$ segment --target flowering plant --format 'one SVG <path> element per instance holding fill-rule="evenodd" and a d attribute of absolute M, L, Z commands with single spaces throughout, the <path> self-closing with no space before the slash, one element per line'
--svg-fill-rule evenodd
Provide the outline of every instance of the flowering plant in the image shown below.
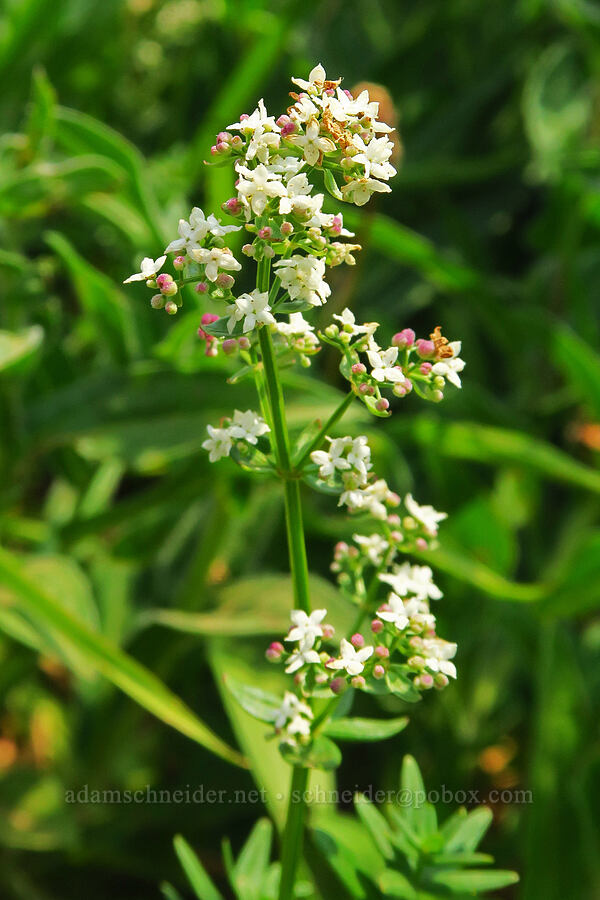
<path fill-rule="evenodd" d="M 458 646 L 438 635 L 431 603 L 442 598 L 429 567 L 401 560 L 402 556 L 434 546 L 444 513 L 417 502 L 410 493 L 401 499 L 375 471 L 367 436 L 333 436 L 337 424 L 355 398 L 374 416 L 390 417 L 393 403 L 414 391 L 426 401 L 441 402 L 447 384 L 461 388 L 460 341 L 448 341 L 438 326 L 424 339 L 405 327 L 385 342 L 376 322 L 358 323 L 351 309 L 345 309 L 320 331 L 309 321 L 312 309 L 325 305 L 332 292 L 326 279 L 328 267 L 354 264 L 359 245 L 348 241 L 355 236 L 344 227 L 343 213 L 326 212 L 326 193 L 342 202 L 363 206 L 374 193 L 387 193 L 393 176 L 391 127 L 378 119 L 379 107 L 364 89 L 356 98 L 318 64 L 306 79 L 295 78 L 291 106 L 279 118 L 269 115 L 263 102 L 219 134 L 211 152 L 211 164 L 234 166 L 236 192 L 222 207 L 236 224 L 227 224 L 195 207 L 159 260 L 145 259 L 127 282 L 144 280 L 154 292 L 150 303 L 172 315 L 180 309 L 185 284 L 220 307 L 220 314 L 204 312 L 198 332 L 208 355 L 238 355 L 242 368 L 232 380 L 254 378 L 259 409 L 237 410 L 209 427 L 203 446 L 211 463 L 227 457 L 247 470 L 271 474 L 282 481 L 294 601 L 289 632 L 268 646 L 266 658 L 283 666 L 291 684 L 282 698 L 233 682 L 229 688 L 246 711 L 269 723 L 283 755 L 293 766 L 289 808 L 283 840 L 279 898 L 292 897 L 301 852 L 304 805 L 302 798 L 310 768 L 334 768 L 341 758 L 335 739 L 377 740 L 398 732 L 408 720 L 350 719 L 339 714 L 340 697 L 353 689 L 370 694 L 390 693 L 411 704 L 432 688 L 444 689 L 457 674 L 453 660 Z M 348 621 L 341 635 L 327 622 L 327 610 L 311 608 L 301 497 L 301 484 L 335 495 L 357 524 L 352 544 L 341 542 L 335 546 L 332 568 L 348 606 Z M 347 394 L 325 423 L 315 423 L 292 442 L 286 419 L 280 369 L 296 362 L 308 367 L 325 342 L 340 354 L 340 372 L 349 385 Z M 241 251 L 256 268 L 255 288 L 238 294 L 234 280 L 243 267 L 226 243 L 228 236 L 243 229 L 249 237 Z M 161 271 L 172 253 L 173 274 Z"/>

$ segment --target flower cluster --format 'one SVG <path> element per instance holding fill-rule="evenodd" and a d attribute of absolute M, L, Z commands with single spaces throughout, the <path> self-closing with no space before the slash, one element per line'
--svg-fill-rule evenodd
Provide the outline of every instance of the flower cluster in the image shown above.
<path fill-rule="evenodd" d="M 371 450 L 368 444 L 366 436 L 361 435 L 354 439 L 349 436 L 334 439 L 327 437 L 329 444 L 328 450 L 313 451 L 310 455 L 311 460 L 318 468 L 318 476 L 320 480 L 331 482 L 335 480 L 336 476 L 340 476 L 344 487 L 348 489 L 361 487 L 367 484 L 368 473 L 372 466 L 371 459 Z"/>
<path fill-rule="evenodd" d="M 262 417 L 251 410 L 241 411 L 235 409 L 232 420 L 224 419 L 219 427 L 207 426 L 208 438 L 203 442 L 202 447 L 209 452 L 209 461 L 214 462 L 230 454 L 235 441 L 241 441 L 255 446 L 260 438 L 271 430 Z"/>
<path fill-rule="evenodd" d="M 456 387 L 461 388 L 460 373 L 466 364 L 460 357 L 461 341 L 450 342 L 443 335 L 438 325 L 428 339 L 417 339 L 414 331 L 408 327 L 393 335 L 390 347 L 381 348 L 375 338 L 379 323 L 357 324 L 352 310 L 346 309 L 339 315 L 333 316 L 341 325 L 333 323 L 326 328 L 321 338 L 338 349 L 342 355 L 340 370 L 358 395 L 373 413 L 384 416 L 389 415 L 390 401 L 382 394 L 387 389 L 396 397 L 406 397 L 413 389 L 424 399 L 439 403 L 443 398 L 446 381 Z"/>

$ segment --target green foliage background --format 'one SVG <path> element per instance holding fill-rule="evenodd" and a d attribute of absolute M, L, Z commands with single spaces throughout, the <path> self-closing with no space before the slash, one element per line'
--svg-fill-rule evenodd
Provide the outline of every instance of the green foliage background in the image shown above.
<path fill-rule="evenodd" d="M 318 60 L 349 86 L 365 80 L 386 86 L 398 111 L 405 158 L 392 195 L 348 216 L 364 248 L 357 268 L 332 273 L 333 298 L 322 315 L 346 306 L 394 331 L 408 325 L 425 334 L 436 324 L 463 343 L 464 389 L 434 408 L 409 397 L 381 427 L 351 413 L 372 438 L 379 469 L 398 488 L 451 513 L 435 560 L 445 597 L 439 608 L 444 634 L 459 642 L 459 682 L 410 710 L 411 725 L 391 742 L 347 753 L 338 779 L 342 788 L 395 787 L 402 754 L 415 755 L 429 787 L 488 793 L 505 787 L 533 791 L 533 803 L 493 803 L 494 825 L 484 849 L 523 877 L 509 898 L 587 900 L 599 896 L 600 480 L 600 315 L 600 12 L 589 0 L 383 0 L 268 4 L 255 0 L 5 0 L 0 15 L 0 422 L 0 630 L 0 895 L 18 900 L 157 898 L 159 880 L 168 878 L 185 890 L 170 843 L 175 831 L 185 834 L 217 881 L 222 877 L 219 840 L 226 833 L 237 848 L 264 809 L 260 803 L 122 805 L 65 803 L 65 790 L 121 788 L 252 788 L 251 776 L 198 746 L 222 738 L 250 755 L 261 783 L 275 794 L 286 773 L 260 730 L 221 693 L 223 672 L 279 687 L 278 675 L 261 663 L 265 642 L 282 629 L 289 600 L 279 492 L 224 463 L 211 468 L 199 448 L 206 423 L 254 401 L 247 385 L 227 386 L 228 361 L 205 359 L 195 336 L 200 310 L 193 294 L 175 321 L 150 309 L 146 289 L 119 287 L 143 255 L 157 256 L 193 202 L 211 211 L 231 194 L 230 172 L 202 165 L 215 133 L 264 96 L 269 109 L 283 109 L 290 74 L 304 75 Z M 332 544 L 352 530 L 326 497 L 305 496 L 316 599 L 335 605 L 327 577 Z M 286 375 L 291 421 L 299 428 L 336 402 L 336 361 L 324 351 L 314 371 Z M 403 715 L 401 703 L 385 699 L 385 713 Z M 151 716 L 116 687 L 177 729 Z"/>

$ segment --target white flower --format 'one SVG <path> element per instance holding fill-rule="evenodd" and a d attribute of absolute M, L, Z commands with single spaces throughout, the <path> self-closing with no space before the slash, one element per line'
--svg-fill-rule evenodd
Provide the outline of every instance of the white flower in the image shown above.
<path fill-rule="evenodd" d="M 381 610 L 377 612 L 377 617 L 384 621 L 391 623 L 400 631 L 405 630 L 409 623 L 409 618 L 406 611 L 405 606 L 401 598 L 394 593 L 390 593 L 386 604 L 391 608 L 388 610 Z"/>
<path fill-rule="evenodd" d="M 364 664 L 373 653 L 374 649 L 371 645 L 357 650 L 347 639 L 342 639 L 340 646 L 341 658 L 329 661 L 326 667 L 338 670 L 344 669 L 350 677 L 358 675 L 364 670 Z"/>
<path fill-rule="evenodd" d="M 379 326 L 379 323 L 372 322 L 361 325 L 356 324 L 355 316 L 349 308 L 345 308 L 340 315 L 334 313 L 333 318 L 337 320 L 341 323 L 344 332 L 353 335 L 365 334 L 372 335 Z"/>
<path fill-rule="evenodd" d="M 250 208 L 255 215 L 262 215 L 269 200 L 274 197 L 282 197 L 286 195 L 286 190 L 281 181 L 281 175 L 268 169 L 262 162 L 255 169 L 250 169 L 238 162 L 235 167 L 240 177 L 237 184 L 238 193 L 242 202 L 246 206 L 247 214 Z"/>
<path fill-rule="evenodd" d="M 304 160 L 300 158 L 292 156 L 283 157 L 277 156 L 270 161 L 269 170 L 271 172 L 280 174 L 286 178 L 289 178 L 297 174 L 301 170 L 304 165 Z"/>
<path fill-rule="evenodd" d="M 218 428 L 208 425 L 207 430 L 209 437 L 202 443 L 202 447 L 209 452 L 209 462 L 215 462 L 221 458 L 229 455 L 232 447 L 232 438 L 228 429 Z"/>
<path fill-rule="evenodd" d="M 326 72 L 323 66 L 319 63 L 313 68 L 309 74 L 309 81 L 303 79 L 292 77 L 291 81 L 303 90 L 312 95 L 316 95 L 322 92 L 327 80 L 326 76 Z M 339 79 L 335 83 L 339 84 Z"/>
<path fill-rule="evenodd" d="M 208 280 L 214 282 L 217 278 L 219 269 L 234 271 L 241 271 L 241 264 L 237 261 L 228 248 L 215 248 L 210 249 L 202 248 L 192 250 L 191 255 L 195 261 L 206 266 L 205 273 Z"/>
<path fill-rule="evenodd" d="M 314 328 L 303 316 L 301 312 L 298 312 L 289 314 L 289 322 L 277 321 L 277 331 L 286 336 L 306 336 L 310 335 L 314 332 Z"/>
<path fill-rule="evenodd" d="M 438 599 L 443 596 L 441 591 L 433 582 L 433 572 L 429 566 L 417 566 L 406 562 L 401 565 L 395 567 L 392 573 L 382 574 L 378 578 L 383 582 L 388 583 L 398 595 L 404 597 L 411 593 L 419 600 L 432 599 Z"/>
<path fill-rule="evenodd" d="M 328 99 L 327 105 L 332 114 L 337 120 L 341 122 L 360 117 L 368 119 L 375 120 L 379 112 L 379 103 L 376 101 L 371 101 L 367 89 L 363 90 L 356 99 L 345 91 L 338 87 L 335 96 Z M 393 130 L 389 126 L 385 126 L 389 131 Z"/>
<path fill-rule="evenodd" d="M 230 315 L 227 324 L 228 332 L 232 332 L 237 322 L 243 320 L 242 333 L 250 331 L 258 324 L 275 324 L 275 320 L 268 302 L 269 297 L 268 292 L 260 292 L 256 289 L 249 294 L 245 293 L 240 295 L 234 302 L 226 308 L 226 313 Z"/>
<path fill-rule="evenodd" d="M 352 162 L 362 164 L 365 169 L 365 175 L 372 178 L 387 180 L 396 174 L 396 169 L 388 162 L 394 148 L 393 143 L 386 137 L 377 138 L 373 137 L 367 145 L 360 135 L 353 135 L 353 144 L 360 152 L 352 157 Z"/>
<path fill-rule="evenodd" d="M 306 126 L 305 134 L 294 134 L 289 136 L 289 140 L 303 149 L 303 155 L 308 164 L 312 166 L 317 165 L 320 161 L 323 153 L 335 151 L 336 147 L 331 139 L 319 136 L 319 124 L 316 118 L 311 118 L 308 122 Z"/>
<path fill-rule="evenodd" d="M 319 306 L 324 304 L 332 291 L 324 279 L 325 271 L 325 263 L 323 259 L 310 256 L 301 256 L 295 253 L 291 258 L 278 260 L 274 266 L 277 270 L 278 276 L 284 289 L 288 291 L 291 299 L 306 300 L 311 306 Z"/>
<path fill-rule="evenodd" d="M 387 349 L 380 351 L 369 349 L 367 355 L 369 362 L 372 367 L 371 375 L 378 382 L 388 381 L 393 383 L 406 381 L 401 368 L 395 365 L 398 355 L 398 347 L 391 347 Z"/>
<path fill-rule="evenodd" d="M 280 214 L 287 214 L 292 213 L 302 218 L 307 219 L 320 213 L 324 198 L 324 194 L 318 194 L 311 197 L 311 191 L 312 187 L 305 173 L 299 173 L 289 179 L 286 185 L 287 196 L 281 198 L 279 206 L 279 210 Z"/>
<path fill-rule="evenodd" d="M 429 639 L 424 639 L 422 647 L 426 665 L 432 672 L 440 672 L 448 677 L 456 678 L 457 674 L 455 665 L 450 660 L 455 656 L 458 644 L 446 641 L 440 638 L 431 638 Z"/>
<path fill-rule="evenodd" d="M 352 445 L 352 437 L 348 437 L 334 439 L 327 437 L 330 444 L 329 451 L 315 451 L 310 454 L 311 460 L 319 467 L 319 478 L 325 480 L 334 474 L 336 470 L 350 470 L 351 464 L 344 455 L 346 450 Z"/>
<path fill-rule="evenodd" d="M 189 220 L 180 219 L 178 228 L 179 238 L 171 242 L 165 249 L 165 253 L 174 252 L 181 253 L 185 251 L 188 255 L 192 256 L 192 251 L 200 248 L 202 242 L 209 233 L 218 237 L 224 236 L 228 233 L 240 230 L 240 226 L 223 226 L 215 216 L 210 213 L 207 219 L 201 208 L 194 207 L 191 212 Z"/>
<path fill-rule="evenodd" d="M 360 179 L 354 179 L 342 186 L 341 190 L 346 199 L 358 206 L 363 206 L 368 202 L 372 194 L 376 192 L 391 192 L 391 188 L 385 183 L 372 178 L 365 177 Z"/>
<path fill-rule="evenodd" d="M 246 151 L 245 158 L 250 161 L 256 157 L 261 162 L 267 164 L 270 154 L 278 149 L 280 145 L 280 134 L 266 130 L 262 125 L 258 125 L 254 131 Z"/>
<path fill-rule="evenodd" d="M 285 671 L 286 674 L 290 674 L 298 670 L 306 664 L 317 664 L 321 662 L 319 654 L 312 648 L 312 644 L 306 644 L 301 642 L 296 650 L 292 653 L 288 659 Z"/>
<path fill-rule="evenodd" d="M 300 715 L 296 715 L 290 722 L 286 729 L 287 733 L 291 736 L 298 735 L 306 737 L 310 737 L 310 730 L 311 726 L 309 720 Z"/>
<path fill-rule="evenodd" d="M 350 512 L 367 512 L 375 518 L 383 520 L 387 518 L 387 510 L 384 504 L 388 499 L 391 493 L 385 479 L 380 479 L 365 488 L 361 488 L 349 490 L 342 493 L 338 505 L 346 505 Z"/>
<path fill-rule="evenodd" d="M 289 720 L 293 720 L 295 716 L 306 716 L 309 720 L 314 716 L 310 707 L 294 694 L 292 692 L 286 691 L 284 695 L 282 703 L 276 713 L 274 721 L 274 727 L 278 729 L 282 728 Z"/>
<path fill-rule="evenodd" d="M 166 254 L 157 259 L 147 258 L 142 259 L 140 266 L 141 270 L 140 273 L 133 274 L 123 282 L 125 284 L 145 280 L 145 281 L 153 279 L 163 266 L 166 259 Z"/>
<path fill-rule="evenodd" d="M 427 531 L 433 535 L 437 534 L 438 527 L 438 523 L 447 518 L 447 513 L 437 511 L 430 505 L 420 505 L 415 501 L 410 493 L 404 498 L 404 503 L 411 516 L 421 522 Z"/>
<path fill-rule="evenodd" d="M 255 445 L 259 437 L 269 432 L 270 428 L 263 419 L 252 410 L 247 410 L 243 412 L 235 410 L 233 415 L 232 424 L 229 428 L 230 435 L 234 438 L 244 440 L 251 444 Z"/>
<path fill-rule="evenodd" d="M 321 624 L 326 614 L 326 609 L 318 609 L 309 614 L 302 610 L 293 610 L 290 615 L 293 626 L 284 641 L 299 641 L 307 649 L 311 648 L 314 644 L 317 637 L 323 636 L 323 630 Z"/>
<path fill-rule="evenodd" d="M 352 539 L 363 548 L 367 557 L 373 566 L 379 566 L 383 560 L 385 553 L 389 548 L 389 544 L 380 534 L 374 534 L 366 536 L 354 534 Z"/>
<path fill-rule="evenodd" d="M 435 363 L 432 368 L 432 374 L 442 376 L 457 388 L 461 388 L 461 380 L 458 374 L 465 368 L 465 361 L 455 356 L 456 357 L 444 359 Z M 460 347 L 460 342 L 456 342 Z"/>
<path fill-rule="evenodd" d="M 336 236 L 347 237 L 354 237 L 354 233 L 345 228 L 343 224 L 343 214 L 339 212 L 335 214 L 319 213 L 315 219 L 306 224 L 310 226 L 317 226 L 323 228 L 332 230 Z"/>
<path fill-rule="evenodd" d="M 304 123 L 319 115 L 319 108 L 312 102 L 308 96 L 304 95 L 304 96 L 299 97 L 298 101 L 289 109 L 290 118 L 299 123 Z"/>
<path fill-rule="evenodd" d="M 371 449 L 368 443 L 368 438 L 364 435 L 360 435 L 352 441 L 352 445 L 347 455 L 348 461 L 354 469 L 361 477 L 366 482 L 368 470 L 372 468 L 371 459 Z"/>
<path fill-rule="evenodd" d="M 251 115 L 241 119 L 237 122 L 227 126 L 227 130 L 231 129 L 240 131 L 247 134 L 254 132 L 257 129 L 266 130 L 277 133 L 281 131 L 277 125 L 274 117 L 268 115 L 263 98 L 258 101 L 258 106 Z"/>

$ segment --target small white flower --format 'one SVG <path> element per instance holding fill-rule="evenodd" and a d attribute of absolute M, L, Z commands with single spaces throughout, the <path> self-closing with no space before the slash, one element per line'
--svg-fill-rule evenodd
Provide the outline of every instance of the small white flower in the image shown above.
<path fill-rule="evenodd" d="M 229 432 L 231 437 L 244 440 L 251 444 L 255 445 L 259 437 L 269 432 L 270 428 L 262 418 L 252 410 L 247 410 L 243 412 L 235 410 L 233 415 L 232 424 L 229 428 Z"/>
<path fill-rule="evenodd" d="M 282 197 L 286 195 L 286 189 L 282 183 L 280 174 L 271 170 L 261 163 L 251 170 L 238 161 L 235 168 L 240 177 L 237 184 L 238 194 L 242 203 L 246 206 L 247 214 L 250 210 L 256 215 L 262 215 L 270 199 L 276 197 Z"/>
<path fill-rule="evenodd" d="M 400 631 L 405 630 L 409 623 L 409 618 L 402 599 L 394 593 L 390 593 L 386 604 L 391 608 L 388 610 L 381 610 L 377 612 L 377 617 L 384 621 L 392 624 Z"/>
<path fill-rule="evenodd" d="M 202 443 L 202 447 L 209 452 L 209 462 L 215 462 L 221 458 L 229 455 L 232 447 L 232 438 L 228 429 L 218 428 L 208 425 L 207 430 L 209 437 Z"/>
<path fill-rule="evenodd" d="M 341 658 L 329 661 L 326 667 L 337 670 L 345 670 L 349 676 L 354 676 L 359 675 L 364 669 L 364 664 L 370 657 L 373 653 L 374 649 L 371 645 L 357 650 L 348 640 L 342 639 L 340 647 Z"/>
<path fill-rule="evenodd" d="M 287 733 L 291 736 L 299 735 L 305 737 L 309 737 L 311 726 L 309 720 L 300 715 L 296 715 L 290 722 L 286 729 Z"/>
<path fill-rule="evenodd" d="M 277 331 L 286 336 L 304 336 L 309 335 L 314 332 L 314 328 L 303 316 L 301 312 L 298 312 L 289 314 L 289 322 L 277 321 Z"/>
<path fill-rule="evenodd" d="M 242 331 L 245 333 L 252 330 L 256 325 L 267 324 L 275 324 L 275 320 L 268 302 L 269 297 L 268 292 L 260 292 L 256 289 L 249 294 L 245 293 L 236 298 L 235 302 L 226 308 L 226 313 L 230 315 L 227 324 L 228 332 L 232 332 L 237 322 L 243 320 Z"/>
<path fill-rule="evenodd" d="M 292 653 L 288 659 L 285 671 L 286 674 L 290 674 L 298 670 L 306 664 L 319 664 L 321 660 L 319 655 L 316 651 L 312 649 L 312 644 L 306 644 L 302 641 L 296 650 Z"/>
<path fill-rule="evenodd" d="M 262 125 L 258 125 L 254 131 L 246 151 L 245 158 L 250 161 L 256 157 L 260 162 L 267 164 L 270 154 L 277 150 L 280 145 L 280 134 L 266 130 Z"/>
<path fill-rule="evenodd" d="M 365 177 L 360 179 L 354 179 L 342 186 L 341 190 L 346 200 L 353 202 L 356 206 L 363 206 L 368 202 L 373 193 L 391 192 L 391 188 L 385 183 L 372 178 Z"/>
<path fill-rule="evenodd" d="M 349 450 L 347 456 L 348 461 L 356 472 L 360 475 L 362 480 L 366 481 L 368 471 L 372 468 L 371 459 L 371 449 L 368 443 L 368 438 L 364 435 L 360 435 L 352 441 L 352 445 Z"/>
<path fill-rule="evenodd" d="M 287 196 L 281 198 L 279 206 L 279 213 L 286 215 L 292 213 L 304 219 L 307 219 L 320 213 L 324 198 L 324 194 L 318 194 L 311 197 L 311 191 L 312 187 L 305 173 L 299 173 L 289 179 L 286 185 Z"/>
<path fill-rule="evenodd" d="M 438 527 L 438 523 L 447 518 L 447 513 L 437 511 L 430 505 L 421 505 L 417 503 L 409 492 L 404 499 L 404 503 L 408 512 L 424 526 L 427 531 L 433 535 L 437 534 Z"/>
<path fill-rule="evenodd" d="M 372 367 L 371 375 L 376 381 L 381 382 L 387 381 L 393 383 L 404 382 L 405 378 L 401 368 L 395 365 L 398 355 L 398 347 L 391 347 L 387 349 L 379 351 L 368 349 L 367 354 L 369 362 Z"/>
<path fill-rule="evenodd" d="M 202 248 L 192 250 L 191 255 L 194 260 L 206 267 L 205 273 L 208 280 L 214 282 L 217 278 L 219 269 L 234 271 L 242 270 L 241 264 L 237 261 L 228 248 L 215 248 L 210 249 Z"/>
<path fill-rule="evenodd" d="M 319 132 L 319 123 L 316 118 L 311 118 L 306 125 L 306 129 L 304 134 L 296 134 L 290 135 L 289 140 L 303 149 L 303 156 L 307 163 L 312 166 L 316 165 L 320 162 L 323 153 L 333 152 L 336 148 L 334 143 L 330 138 L 320 137 Z"/>
<path fill-rule="evenodd" d="M 346 450 L 352 445 L 352 437 L 348 437 L 334 439 L 327 437 L 330 444 L 329 451 L 315 451 L 311 453 L 311 459 L 315 464 L 319 466 L 319 477 L 324 480 L 328 478 L 334 474 L 336 470 L 350 470 L 351 464 L 344 455 Z"/>
<path fill-rule="evenodd" d="M 269 171 L 277 174 L 281 174 L 286 179 L 294 176 L 304 167 L 304 160 L 300 158 L 292 156 L 283 157 L 277 156 L 270 161 L 269 167 Z"/>
<path fill-rule="evenodd" d="M 406 562 L 401 565 L 395 567 L 392 573 L 382 574 L 378 578 L 383 582 L 388 583 L 398 595 L 405 597 L 412 592 L 418 600 L 433 599 L 439 599 L 443 596 L 441 590 L 433 583 L 433 572 L 429 566 L 417 566 Z"/>
<path fill-rule="evenodd" d="M 345 332 L 354 336 L 361 334 L 372 335 L 379 326 L 379 323 L 365 323 L 361 325 L 356 324 L 355 316 L 349 308 L 345 308 L 340 315 L 334 313 L 333 318 L 340 322 L 344 331 Z"/>
<path fill-rule="evenodd" d="M 396 174 L 396 169 L 388 162 L 395 145 L 386 137 L 372 138 L 367 144 L 360 135 L 353 135 L 353 145 L 358 149 L 359 153 L 351 157 L 352 162 L 362 164 L 365 169 L 365 174 L 367 178 L 387 180 Z"/>
<path fill-rule="evenodd" d="M 465 368 L 465 361 L 459 358 L 447 358 L 435 363 L 432 368 L 432 374 L 441 376 L 458 388 L 462 386 L 459 374 Z"/>
<path fill-rule="evenodd" d="M 367 89 L 363 90 L 356 99 L 348 94 L 338 86 L 335 97 L 328 98 L 327 105 L 333 115 L 338 121 L 342 122 L 359 117 L 372 120 L 377 118 L 379 111 L 379 103 L 376 101 L 371 101 Z M 394 130 L 387 126 L 388 130 Z"/>
<path fill-rule="evenodd" d="M 365 488 L 359 488 L 345 491 L 341 496 L 338 505 L 346 505 L 350 512 L 367 512 L 375 518 L 383 520 L 387 518 L 387 510 L 385 504 L 391 493 L 385 479 L 378 479 L 377 481 L 369 485 Z"/>
<path fill-rule="evenodd" d="M 274 721 L 274 727 L 278 729 L 282 728 L 286 723 L 298 715 L 305 716 L 310 719 L 314 716 L 310 707 L 294 694 L 292 692 L 286 691 L 281 705 L 277 711 Z"/>
<path fill-rule="evenodd" d="M 293 610 L 290 615 L 293 626 L 284 641 L 300 641 L 304 647 L 308 649 L 314 645 L 316 638 L 323 636 L 323 630 L 321 624 L 326 614 L 326 609 L 318 609 L 308 614 L 302 610 Z"/>
<path fill-rule="evenodd" d="M 268 115 L 263 99 L 261 98 L 258 103 L 257 107 L 252 114 L 244 118 L 237 122 L 227 126 L 227 130 L 238 130 L 246 134 L 254 133 L 256 129 L 271 131 L 275 133 L 279 133 L 281 129 L 277 125 L 274 117 Z"/>
<path fill-rule="evenodd" d="M 291 258 L 278 260 L 275 264 L 278 276 L 284 289 L 288 291 L 291 299 L 306 300 L 311 306 L 319 306 L 325 303 L 331 292 L 330 288 L 324 279 L 325 271 L 325 263 L 323 259 L 310 256 L 301 256 L 295 253 Z"/>
<path fill-rule="evenodd" d="M 319 63 L 313 68 L 309 74 L 309 81 L 303 79 L 292 77 L 291 81 L 303 90 L 312 95 L 316 95 L 321 93 L 327 80 L 326 76 L 326 72 L 323 66 Z M 335 83 L 339 83 L 338 79 Z"/>
<path fill-rule="evenodd" d="M 180 254 L 184 252 L 191 256 L 193 250 L 200 249 L 202 243 L 209 233 L 220 238 L 231 232 L 240 230 L 240 226 L 223 226 L 217 218 L 211 213 L 207 218 L 200 207 L 194 207 L 191 212 L 189 220 L 180 219 L 178 228 L 179 238 L 171 242 L 165 249 L 165 253 L 174 252 Z"/>
<path fill-rule="evenodd" d="M 383 560 L 386 552 L 389 548 L 389 544 L 380 534 L 374 534 L 366 536 L 354 534 L 352 539 L 363 548 L 367 557 L 373 566 L 379 566 Z"/>
<path fill-rule="evenodd" d="M 147 258 L 142 259 L 140 266 L 141 270 L 140 272 L 132 275 L 123 282 L 125 284 L 144 280 L 145 281 L 153 279 L 163 266 L 166 259 L 166 254 L 157 259 Z"/>
<path fill-rule="evenodd" d="M 319 115 L 320 110 L 307 95 L 303 96 L 300 96 L 296 103 L 289 109 L 289 114 L 291 119 L 298 123 L 304 123 Z"/>
<path fill-rule="evenodd" d="M 423 639 L 423 653 L 425 656 L 425 664 L 432 672 L 440 672 L 445 675 L 454 678 L 458 677 L 455 665 L 450 660 L 455 656 L 458 644 L 446 641 L 440 638 Z"/>

